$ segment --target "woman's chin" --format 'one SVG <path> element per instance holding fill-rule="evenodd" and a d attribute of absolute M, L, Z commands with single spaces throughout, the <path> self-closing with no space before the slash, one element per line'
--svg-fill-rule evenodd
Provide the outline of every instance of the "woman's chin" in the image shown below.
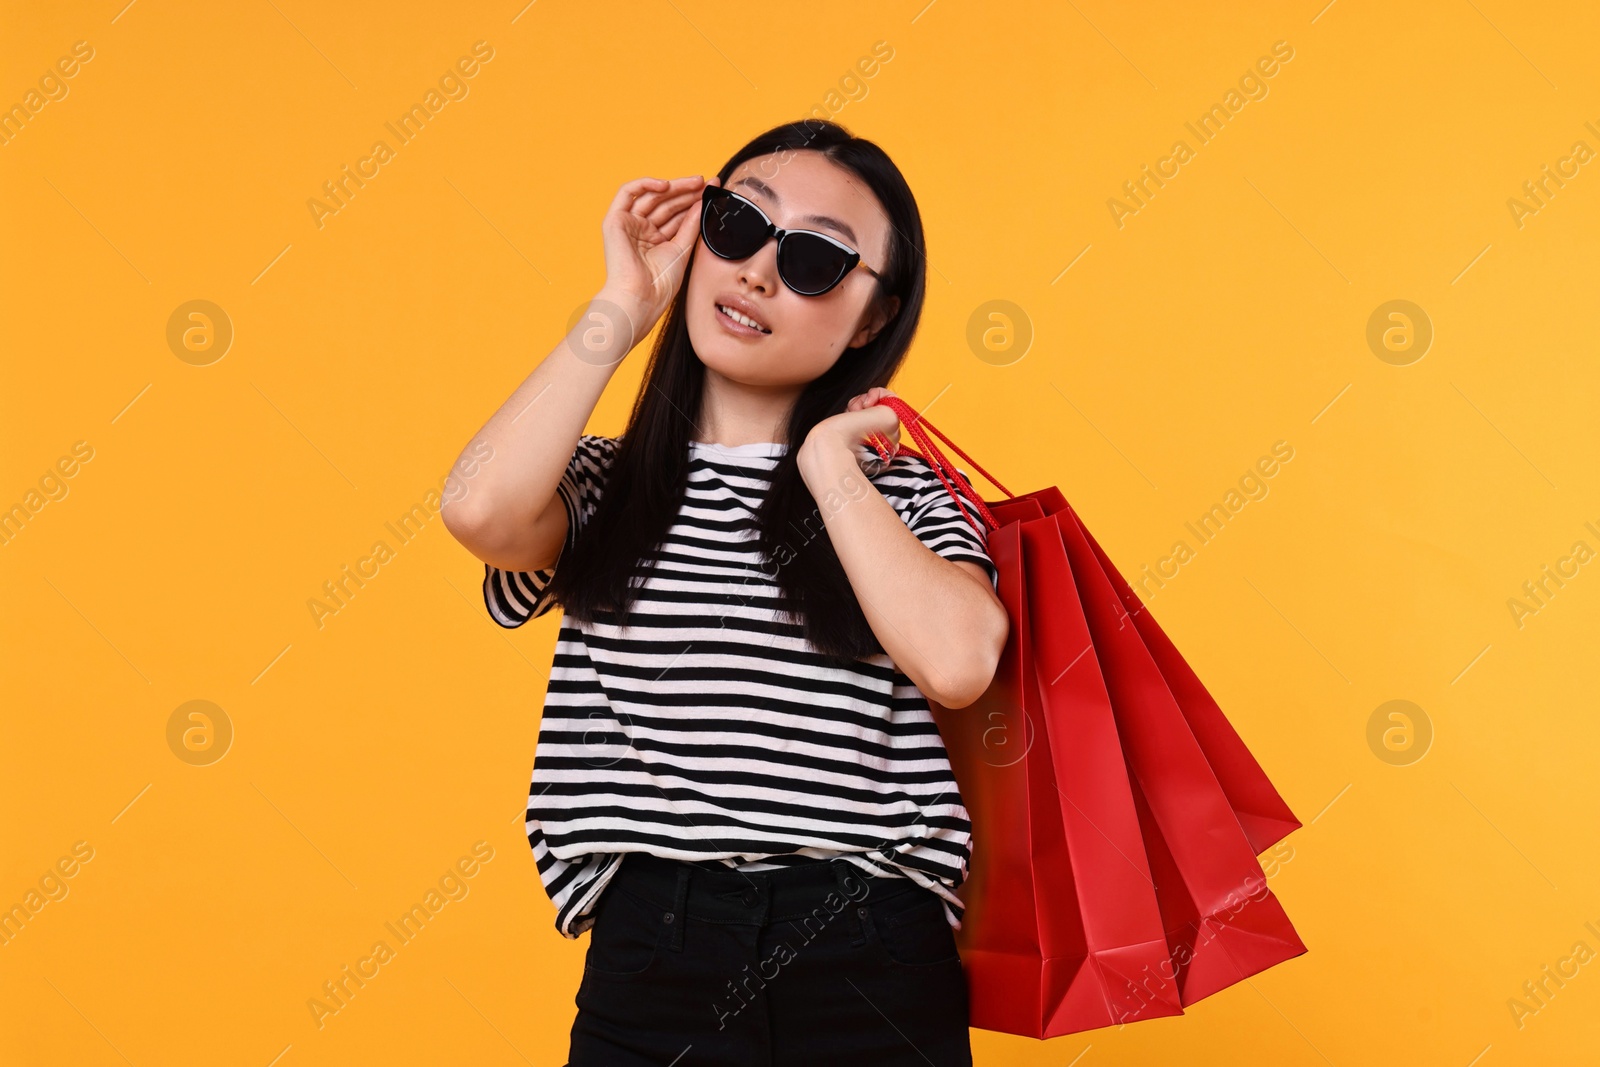
<path fill-rule="evenodd" d="M 722 378 L 734 383 L 752 388 L 766 389 L 800 387 L 812 379 L 796 376 L 796 368 L 785 365 L 785 361 L 780 355 L 764 352 L 757 354 L 738 347 L 714 343 L 705 347 L 695 345 L 695 352 L 704 366 Z"/>
<path fill-rule="evenodd" d="M 758 372 L 765 360 L 759 360 L 746 353 L 719 351 L 719 346 L 712 346 L 705 351 L 697 347 L 696 351 L 705 367 L 726 379 L 748 385 L 762 384 L 758 379 L 765 377 Z"/>

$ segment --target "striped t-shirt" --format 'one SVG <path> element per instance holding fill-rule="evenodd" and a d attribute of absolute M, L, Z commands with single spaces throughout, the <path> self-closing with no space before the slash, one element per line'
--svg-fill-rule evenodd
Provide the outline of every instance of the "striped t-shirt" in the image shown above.
<path fill-rule="evenodd" d="M 746 523 L 753 518 L 786 444 L 763 442 L 734 446 L 691 442 L 686 496 L 640 588 L 629 627 L 561 620 L 535 756 L 526 817 L 527 835 L 561 935 L 573 939 L 593 926 L 593 906 L 629 850 L 721 869 L 771 870 L 809 859 L 839 857 L 871 876 L 909 878 L 943 898 L 947 922 L 959 929 L 964 908 L 955 891 L 967 877 L 971 826 L 927 699 L 884 652 L 842 668 L 824 661 L 798 624 L 782 620 L 776 609 L 778 587 Z M 868 479 L 925 545 L 947 559 L 977 562 L 999 584 L 984 538 L 960 513 L 933 469 L 920 457 L 900 453 L 886 464 L 866 446 L 858 450 Z M 570 519 L 565 556 L 596 507 L 621 439 L 583 434 L 557 490 Z M 544 592 L 555 570 L 506 572 L 486 564 L 483 592 L 491 618 L 508 628 L 544 614 L 555 602 Z"/>

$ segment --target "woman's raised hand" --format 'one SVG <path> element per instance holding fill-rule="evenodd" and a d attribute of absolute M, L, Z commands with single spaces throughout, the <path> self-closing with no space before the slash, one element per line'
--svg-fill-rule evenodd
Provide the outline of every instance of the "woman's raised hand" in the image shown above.
<path fill-rule="evenodd" d="M 845 411 L 823 419 L 812 427 L 797 454 L 803 472 L 817 454 L 841 450 L 853 454 L 859 462 L 864 448 L 886 452 L 891 459 L 900 452 L 900 418 L 890 406 L 879 403 L 883 398 L 897 395 L 883 387 L 874 387 L 866 393 L 855 396 L 848 402 Z M 884 459 L 881 454 L 876 457 L 867 456 L 870 463 Z"/>
<path fill-rule="evenodd" d="M 640 177 L 621 186 L 602 222 L 606 276 L 603 292 L 633 302 L 628 314 L 640 313 L 641 320 L 633 323 L 636 339 L 648 332 L 670 304 L 683 280 L 698 233 L 702 190 L 706 184 L 716 184 L 719 180 L 696 175 L 670 180 Z"/>

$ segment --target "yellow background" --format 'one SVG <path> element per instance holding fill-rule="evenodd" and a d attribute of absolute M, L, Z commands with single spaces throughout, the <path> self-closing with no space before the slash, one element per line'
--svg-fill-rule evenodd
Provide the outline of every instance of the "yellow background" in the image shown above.
<path fill-rule="evenodd" d="M 908 366 L 892 386 L 1017 492 L 1057 483 L 1127 575 L 1153 564 L 1280 439 L 1295 456 L 1149 603 L 1303 822 L 1270 879 L 1310 951 L 1169 1018 L 1038 1042 L 975 1030 L 980 1064 L 1572 1064 L 1592 1062 L 1600 1035 L 1600 965 L 1591 961 L 1519 1027 L 1507 1002 L 1583 943 L 1600 952 L 1595 765 L 1600 563 L 1589 562 L 1520 627 L 1507 603 L 1581 541 L 1600 550 L 1595 444 L 1599 162 L 1590 162 L 1520 228 L 1506 202 L 1582 141 L 1600 150 L 1600 16 L 1590 4 L 1177 3 L 712 5 L 702 2 L 335 5 L 282 1 L 109 3 L 7 4 L 0 44 L 0 103 L 17 102 L 80 39 L 95 55 L 0 153 L 5 384 L 0 393 L 0 507 L 19 503 L 79 440 L 94 454 L 1 552 L 4 836 L 0 905 L 17 903 L 81 840 L 94 854 L 0 954 L 0 1062 L 98 1064 L 561 1063 L 586 942 L 560 939 L 521 829 L 555 616 L 506 633 L 482 609 L 479 565 L 432 519 L 403 547 L 384 528 L 438 488 L 460 447 L 553 344 L 604 275 L 598 221 L 620 183 L 642 175 L 710 174 L 753 133 L 820 107 L 893 155 L 920 200 L 931 259 L 926 315 Z M 495 58 L 322 229 L 305 205 L 481 39 Z M 469 887 L 320 1029 L 306 1005 L 482 839 L 494 850 Z M 167 347 L 168 316 L 195 298 L 221 306 L 236 334 L 223 359 L 193 367 Z M 1423 359 L 1397 367 L 1367 347 L 1368 317 L 1395 298 L 1421 306 L 1436 334 Z M 224 759 L 192 767 L 168 746 L 174 709 L 197 698 L 219 705 L 236 734 Z M 1184 130 L 1280 40 L 1295 52 L 1214 141 L 1199 147 Z M 1034 332 L 1026 354 L 972 351 L 968 322 L 991 300 L 1015 303 Z M 1423 757 L 1368 746 L 1369 719 L 1389 700 L 1414 702 L 1433 735 Z M 1195 158 L 1119 229 L 1106 202 L 1183 137 Z M 383 538 L 397 551 L 355 598 L 318 628 L 306 603 Z M 618 433 L 644 361 L 634 353 L 589 425 Z M 847 96 L 840 81 L 881 39 L 894 55 Z"/>

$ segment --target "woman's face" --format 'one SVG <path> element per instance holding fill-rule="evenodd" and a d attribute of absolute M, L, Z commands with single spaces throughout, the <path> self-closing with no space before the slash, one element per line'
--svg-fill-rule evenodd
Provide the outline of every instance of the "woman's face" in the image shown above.
<path fill-rule="evenodd" d="M 837 286 L 820 296 L 804 296 L 786 287 L 777 274 L 775 238 L 744 260 L 722 260 L 697 239 L 688 284 L 686 322 L 693 348 L 706 367 L 736 382 L 757 387 L 801 386 L 824 374 L 844 352 L 865 344 L 888 322 L 899 303 L 893 296 L 883 308 L 876 307 L 877 280 L 862 267 L 855 268 Z M 809 229 L 824 233 L 860 252 L 865 265 L 881 273 L 885 268 L 891 227 L 874 194 L 862 181 L 815 150 L 791 151 L 784 163 L 776 154 L 747 160 L 733 171 L 724 186 L 756 204 L 780 229 Z M 757 333 L 725 317 L 717 305 L 741 298 L 754 308 L 748 313 L 768 331 Z"/>

